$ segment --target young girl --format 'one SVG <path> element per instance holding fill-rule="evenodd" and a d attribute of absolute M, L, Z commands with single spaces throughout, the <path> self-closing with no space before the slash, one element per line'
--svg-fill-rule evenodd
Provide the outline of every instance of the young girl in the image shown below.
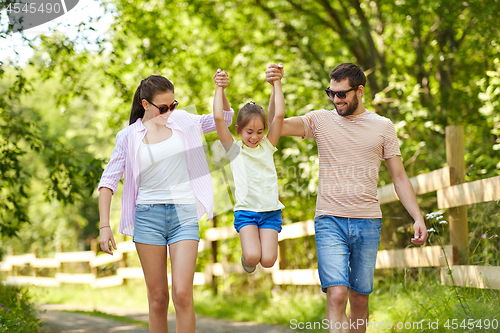
<path fill-rule="evenodd" d="M 176 332 L 195 332 L 196 325 L 193 298 L 193 281 L 198 250 L 199 232 L 198 219 L 207 212 L 209 220 L 213 215 L 213 194 L 211 178 L 201 140 L 201 134 L 214 131 L 216 127 L 212 115 L 193 115 L 181 110 L 176 110 L 178 103 L 175 99 L 173 83 L 161 76 L 153 75 L 141 81 L 134 96 L 129 126 L 118 133 L 114 150 L 102 176 L 99 187 L 100 239 L 101 250 L 112 255 L 110 244 L 117 250 L 110 226 L 110 211 L 111 199 L 124 173 L 124 179 L 120 225 L 119 232 L 133 237 L 143 270 L 148 293 L 150 332 L 168 332 L 167 317 L 169 298 L 167 275 L 167 254 L 170 253 L 172 280 L 172 297 L 176 312 Z M 233 110 L 220 112 L 226 127 L 232 123 Z M 229 109 L 228 101 L 223 94 L 224 108 Z"/>
<path fill-rule="evenodd" d="M 274 119 L 269 119 L 269 130 L 267 136 L 263 136 L 266 128 L 266 114 L 262 107 L 252 102 L 245 105 L 239 111 L 235 128 L 242 140 L 235 142 L 230 132 L 224 122 L 223 109 L 224 88 L 216 82 L 216 88 L 214 102 L 214 116 L 218 135 L 229 157 L 235 183 L 235 189 L 234 226 L 239 233 L 243 253 L 241 260 L 244 270 L 249 273 L 254 272 L 258 263 L 268 268 L 273 266 L 277 258 L 278 234 L 282 228 L 281 210 L 285 207 L 279 200 L 277 175 L 273 158 L 275 147 L 280 137 L 285 111 L 283 94 L 280 80 L 272 81 L 274 99 L 269 102 L 276 105 Z M 216 77 L 227 77 L 225 71 L 218 70 Z M 282 63 L 278 66 L 282 70 Z"/>

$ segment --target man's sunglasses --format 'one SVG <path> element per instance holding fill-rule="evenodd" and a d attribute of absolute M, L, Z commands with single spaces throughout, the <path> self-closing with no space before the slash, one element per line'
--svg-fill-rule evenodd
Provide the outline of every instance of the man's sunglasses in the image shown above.
<path fill-rule="evenodd" d="M 170 106 L 165 106 L 159 107 L 157 106 L 153 103 L 149 101 L 148 102 L 154 106 L 159 109 L 160 113 L 160 114 L 164 114 L 170 111 L 174 111 L 177 107 L 179 104 L 179 102 L 175 100 L 174 101 Z"/>
<path fill-rule="evenodd" d="M 359 89 L 358 88 L 359 86 L 360 85 L 351 88 L 351 89 L 343 91 L 331 91 L 329 87 L 325 89 L 325 91 L 328 96 L 329 97 L 333 99 L 335 96 L 335 95 L 340 99 L 345 99 L 348 92 Z"/>

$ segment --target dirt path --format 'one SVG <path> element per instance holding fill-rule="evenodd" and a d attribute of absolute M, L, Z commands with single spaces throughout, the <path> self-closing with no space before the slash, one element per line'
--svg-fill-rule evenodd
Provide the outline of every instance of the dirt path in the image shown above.
<path fill-rule="evenodd" d="M 91 316 L 83 314 L 55 311 L 45 311 L 40 317 L 42 320 L 42 331 L 45 333 L 98 333 L 125 332 L 148 333 L 149 331 L 146 327 L 128 324 L 108 319 Z"/>
<path fill-rule="evenodd" d="M 104 333 L 125 332 L 148 333 L 147 327 L 138 325 L 128 324 L 110 319 L 69 312 L 60 312 L 63 310 L 76 311 L 74 310 L 93 311 L 93 309 L 81 307 L 75 307 L 55 305 L 41 305 L 42 312 L 40 318 L 43 324 L 42 329 L 44 333 Z M 247 322 L 235 322 L 204 317 L 197 316 L 197 333 L 252 333 L 256 332 L 263 333 L 289 333 L 297 331 L 285 327 L 270 325 L 263 325 Z M 121 316 L 126 316 L 140 321 L 147 322 L 148 318 L 147 312 L 130 310 L 114 309 L 95 309 L 98 311 Z M 169 332 L 175 332 L 175 314 L 169 314 Z"/>

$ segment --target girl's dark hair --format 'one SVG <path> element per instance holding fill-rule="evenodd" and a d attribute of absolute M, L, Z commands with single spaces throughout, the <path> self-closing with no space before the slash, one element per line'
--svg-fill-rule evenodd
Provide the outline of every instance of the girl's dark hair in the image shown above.
<path fill-rule="evenodd" d="M 350 87 L 361 85 L 366 85 L 366 77 L 364 73 L 361 68 L 351 63 L 344 63 L 337 66 L 330 74 L 330 78 L 338 82 L 348 78 Z"/>
<path fill-rule="evenodd" d="M 255 117 L 259 117 L 262 121 L 264 125 L 264 130 L 266 127 L 266 115 L 264 110 L 261 106 L 254 103 L 255 102 L 250 102 L 246 104 L 239 110 L 236 122 L 238 126 L 237 133 L 238 131 L 238 135 L 244 127 L 249 123 L 251 119 Z"/>
<path fill-rule="evenodd" d="M 161 94 L 167 92 L 174 92 L 174 86 L 172 82 L 162 76 L 156 75 L 152 75 L 145 79 L 142 80 L 134 95 L 129 122 L 129 124 L 135 123 L 139 118 L 143 118 L 145 110 L 142 105 L 142 100 L 145 99 L 151 102 L 157 94 Z"/>

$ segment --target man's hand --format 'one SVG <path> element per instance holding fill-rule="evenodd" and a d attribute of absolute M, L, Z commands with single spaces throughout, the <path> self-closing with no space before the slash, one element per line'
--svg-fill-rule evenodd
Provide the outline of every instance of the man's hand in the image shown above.
<path fill-rule="evenodd" d="M 275 80 L 281 80 L 284 74 L 284 70 L 283 65 L 282 63 L 278 64 L 273 63 L 268 66 L 268 67 L 266 71 L 266 80 L 272 85 Z"/>
<path fill-rule="evenodd" d="M 227 88 L 229 83 L 229 77 L 226 71 L 224 70 L 218 69 L 216 73 L 215 73 L 213 77 L 215 84 L 219 87 L 223 88 Z"/>
<path fill-rule="evenodd" d="M 411 242 L 416 245 L 420 246 L 424 244 L 425 243 L 428 236 L 427 230 L 424 222 L 422 221 L 416 221 L 413 226 L 414 232 L 414 238 L 411 239 Z"/>

